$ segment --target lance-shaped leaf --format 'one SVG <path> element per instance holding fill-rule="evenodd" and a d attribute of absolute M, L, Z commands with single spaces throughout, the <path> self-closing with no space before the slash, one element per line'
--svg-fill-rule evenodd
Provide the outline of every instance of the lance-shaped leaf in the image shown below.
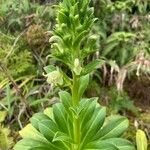
<path fill-rule="evenodd" d="M 119 117 L 116 117 L 108 122 L 108 124 L 103 127 L 96 135 L 94 138 L 95 139 L 105 139 L 109 138 L 118 137 L 120 136 L 125 132 L 129 125 L 129 121 L 124 117 L 117 116 Z"/>
<path fill-rule="evenodd" d="M 104 63 L 106 61 L 98 59 L 96 60 L 95 60 L 90 63 L 84 67 L 82 73 L 83 75 L 86 74 L 90 73 L 94 70 L 98 68 L 102 68 L 101 67 Z"/>
<path fill-rule="evenodd" d="M 145 135 L 144 131 L 141 130 L 137 130 L 136 137 L 137 150 L 147 150 L 147 146 L 148 146 L 146 135 Z"/>
<path fill-rule="evenodd" d="M 86 75 L 81 77 L 80 80 L 79 93 L 80 98 L 84 93 L 89 83 L 89 74 Z"/>

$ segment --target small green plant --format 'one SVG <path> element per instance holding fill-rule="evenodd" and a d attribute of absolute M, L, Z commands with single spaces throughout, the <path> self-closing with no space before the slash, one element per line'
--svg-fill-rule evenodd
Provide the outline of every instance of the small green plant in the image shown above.
<path fill-rule="evenodd" d="M 108 102 L 108 108 L 110 113 L 112 114 L 116 114 L 120 112 L 129 111 L 138 116 L 139 115 L 139 111 L 138 110 L 134 104 L 134 103 L 130 98 L 126 92 L 123 92 L 119 93 L 117 89 L 118 88 L 111 87 L 108 92 L 108 89 L 105 89 L 101 88 L 101 93 L 100 91 L 101 98 L 103 93 L 103 92 L 107 92 L 105 94 L 105 98 L 106 96 L 108 100 L 107 104 Z"/>
<path fill-rule="evenodd" d="M 57 24 L 50 40 L 53 44 L 52 45 L 53 49 L 52 53 L 49 57 L 62 63 L 70 70 L 71 74 L 64 72 L 62 68 L 53 66 L 44 67 L 47 74 L 47 81 L 55 86 L 62 86 L 69 87 L 71 94 L 66 91 L 59 91 L 60 103 L 54 104 L 52 108 L 48 108 L 42 113 L 35 114 L 30 120 L 31 123 L 26 126 L 19 134 L 24 138 L 15 145 L 14 150 L 84 150 L 135 150 L 134 146 L 127 140 L 120 137 L 128 127 L 128 120 L 124 117 L 118 116 L 110 117 L 105 120 L 106 114 L 106 108 L 101 106 L 97 102 L 98 98 L 83 98 L 83 94 L 88 85 L 89 79 L 89 75 L 95 68 L 99 67 L 101 60 L 95 60 L 88 64 L 85 63 L 85 58 L 98 49 L 96 47 L 97 36 L 92 34 L 91 29 L 96 19 L 93 18 L 94 9 L 89 7 L 90 0 L 64 0 L 58 7 Z"/>
<path fill-rule="evenodd" d="M 129 62 L 133 59 L 135 51 L 131 49 L 131 48 L 133 41 L 135 37 L 135 34 L 128 32 L 116 32 L 112 34 L 111 34 L 106 40 L 105 46 L 106 44 L 104 51 L 102 51 L 102 55 L 105 57 L 109 59 L 115 60 L 119 66 L 122 66 Z"/>

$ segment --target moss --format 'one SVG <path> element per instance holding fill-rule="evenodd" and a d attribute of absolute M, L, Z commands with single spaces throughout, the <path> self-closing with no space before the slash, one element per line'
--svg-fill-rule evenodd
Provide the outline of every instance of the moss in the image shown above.
<path fill-rule="evenodd" d="M 10 74 L 15 78 L 26 75 L 30 75 L 35 73 L 36 72 L 36 68 L 34 62 L 34 60 L 31 53 L 28 48 L 24 40 L 25 39 L 20 39 L 16 45 L 14 47 L 12 46 L 14 42 L 14 38 L 8 35 L 7 36 L 3 35 L 0 38 L 0 59 L 1 63 L 5 65 L 9 71 Z M 0 82 L 5 78 L 5 73 L 3 72 L 4 74 L 0 74 Z"/>
<path fill-rule="evenodd" d="M 27 31 L 26 36 L 28 44 L 32 47 L 37 48 L 42 45 L 45 44 L 45 35 L 44 30 L 41 26 L 37 25 L 33 25 L 29 26 L 29 27 Z"/>

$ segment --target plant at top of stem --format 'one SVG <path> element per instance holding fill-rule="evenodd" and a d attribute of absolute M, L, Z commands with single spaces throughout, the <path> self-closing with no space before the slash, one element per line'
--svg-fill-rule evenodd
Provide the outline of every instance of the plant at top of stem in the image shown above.
<path fill-rule="evenodd" d="M 53 53 L 49 56 L 63 63 L 68 66 L 72 73 L 72 77 L 68 77 L 62 69 L 54 66 L 49 66 L 45 67 L 47 74 L 46 76 L 48 77 L 47 81 L 55 85 L 65 85 L 70 87 L 71 94 L 65 91 L 59 91 L 60 103 L 54 104 L 52 108 L 48 108 L 42 113 L 38 113 L 33 116 L 30 120 L 31 123 L 26 126 L 20 133 L 23 139 L 16 144 L 14 148 L 16 150 L 24 149 L 25 150 L 134 150 L 134 146 L 128 141 L 120 137 L 127 128 L 128 126 L 128 120 L 124 117 L 119 116 L 109 117 L 105 122 L 106 111 L 105 107 L 100 106 L 97 102 L 97 98 L 82 98 L 83 94 L 87 87 L 89 79 L 89 74 L 96 68 L 100 66 L 104 62 L 101 60 L 95 60 L 85 66 L 84 58 L 96 50 L 96 36 L 91 34 L 91 29 L 93 24 L 95 20 L 93 16 L 93 8 L 89 7 L 90 0 L 64 0 L 58 7 L 57 22 L 56 27 L 53 33 L 53 37 L 51 37 L 50 42 L 53 42 Z"/>

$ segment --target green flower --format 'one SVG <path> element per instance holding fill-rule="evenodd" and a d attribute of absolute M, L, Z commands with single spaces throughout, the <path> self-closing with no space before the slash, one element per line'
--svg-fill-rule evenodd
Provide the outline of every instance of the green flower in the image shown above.
<path fill-rule="evenodd" d="M 46 75 L 47 79 L 47 81 L 49 84 L 58 85 L 62 85 L 63 83 L 63 76 L 59 70 L 59 69 L 56 70 L 51 72 Z"/>

